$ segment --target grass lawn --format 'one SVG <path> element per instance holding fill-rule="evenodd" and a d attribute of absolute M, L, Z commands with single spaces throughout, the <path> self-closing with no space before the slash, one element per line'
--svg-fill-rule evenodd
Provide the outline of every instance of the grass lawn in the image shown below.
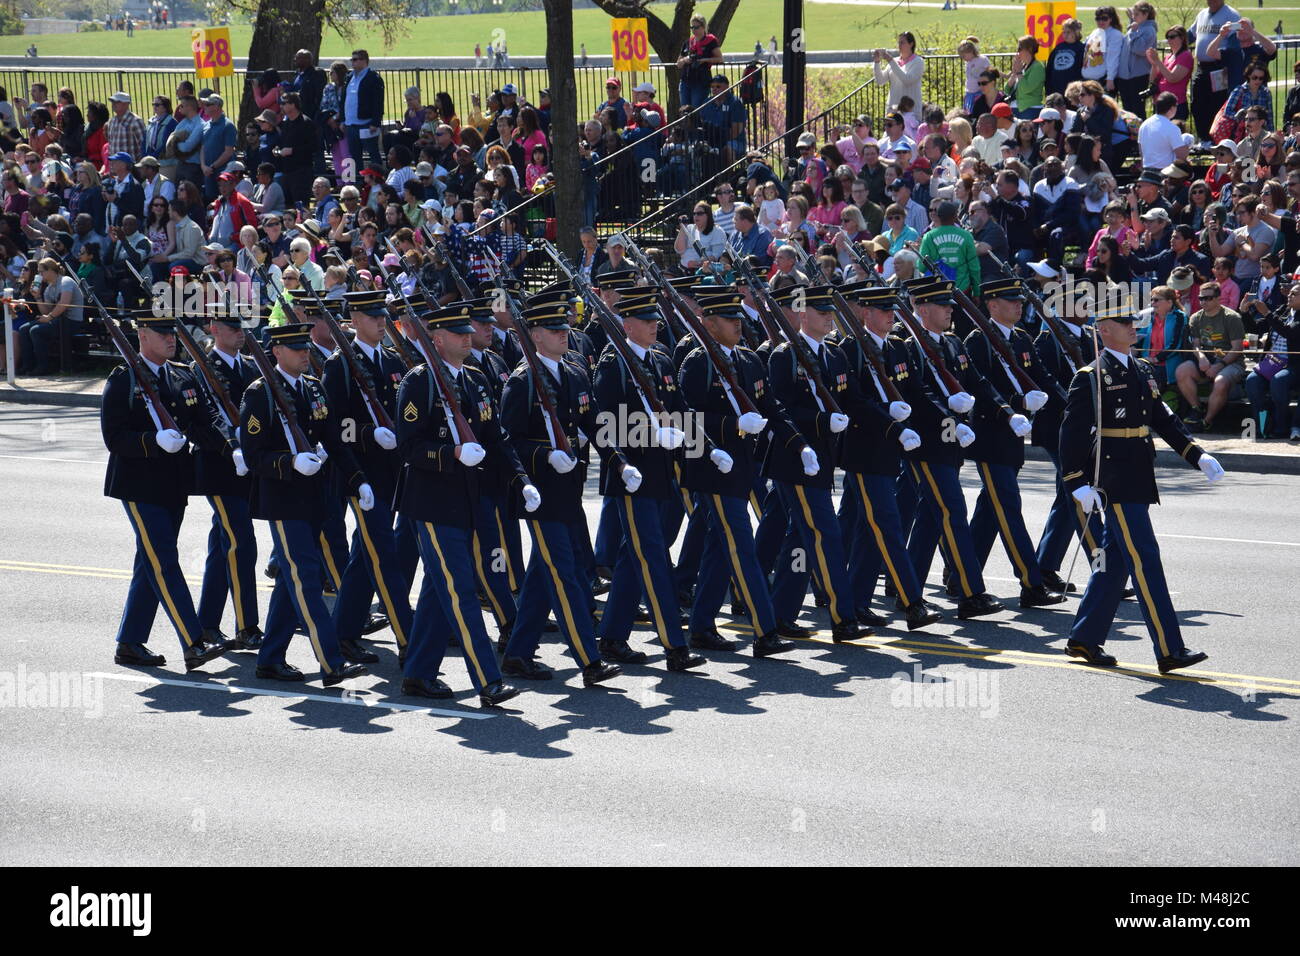
<path fill-rule="evenodd" d="M 873 48 L 892 45 L 897 32 L 906 28 L 922 36 L 937 29 L 944 37 L 955 31 L 980 35 L 986 50 L 1010 50 L 1009 38 L 1024 32 L 1022 13 L 1012 10 L 979 10 L 948 12 L 930 8 L 908 11 L 905 4 L 896 8 L 810 2 L 804 7 L 809 50 Z M 486 45 L 500 29 L 511 55 L 542 55 L 545 51 L 545 22 L 543 12 L 484 14 L 413 19 L 392 50 L 384 50 L 379 30 L 362 26 L 356 43 L 368 47 L 372 55 L 429 56 L 471 55 L 476 42 Z M 42 55 L 85 55 L 121 57 L 121 66 L 130 66 L 132 58 L 188 55 L 188 32 L 182 29 L 159 31 L 139 29 L 129 40 L 124 32 L 0 37 L 0 54 L 22 54 L 33 41 Z M 724 50 L 752 52 L 754 42 L 780 32 L 782 20 L 782 0 L 744 0 L 732 21 Z M 590 54 L 609 54 L 608 17 L 600 10 L 588 9 L 575 12 L 575 48 L 584 41 Z M 1288 33 L 1300 30 L 1300 11 L 1269 12 L 1267 5 L 1263 10 L 1251 7 L 1250 12 L 1263 27 L 1270 30 L 1280 14 Z M 332 59 L 348 52 L 354 44 L 330 33 L 323 40 L 322 58 Z M 232 45 L 239 56 L 245 53 L 252 36 L 249 26 L 232 26 Z M 707 15 L 717 4 L 705 1 L 698 6 Z M 663 4 L 661 17 L 671 17 L 672 5 Z"/>

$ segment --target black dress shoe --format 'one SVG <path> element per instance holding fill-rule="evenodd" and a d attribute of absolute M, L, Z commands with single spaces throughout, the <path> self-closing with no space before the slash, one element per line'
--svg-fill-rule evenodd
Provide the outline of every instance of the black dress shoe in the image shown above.
<path fill-rule="evenodd" d="M 255 673 L 257 678 L 290 682 L 304 681 L 305 677 L 303 673 L 295 667 L 284 662 L 268 666 L 258 666 Z"/>
<path fill-rule="evenodd" d="M 652 623 L 648 612 L 644 606 L 638 605 L 634 617 L 634 623 L 640 625 L 648 625 Z"/>
<path fill-rule="evenodd" d="M 241 651 L 255 651 L 261 648 L 264 636 L 262 630 L 255 626 L 237 632 L 233 644 L 233 649 Z"/>
<path fill-rule="evenodd" d="M 398 658 L 399 668 L 404 668 L 405 663 L 407 656 L 407 646 L 399 646 L 398 653 Z"/>
<path fill-rule="evenodd" d="M 1068 641 L 1066 647 L 1067 656 L 1083 659 L 1086 663 L 1097 666 L 1112 667 L 1117 666 L 1118 662 L 1116 658 L 1104 652 L 1101 647 L 1073 641 Z"/>
<path fill-rule="evenodd" d="M 163 666 L 166 662 L 165 656 L 153 653 L 144 643 L 118 643 L 113 662 L 120 665 L 139 666 Z"/>
<path fill-rule="evenodd" d="M 818 608 L 829 607 L 829 599 L 823 592 L 815 592 L 814 597 L 814 605 Z"/>
<path fill-rule="evenodd" d="M 945 591 L 949 597 L 961 599 L 963 595 L 961 587 L 959 582 L 955 581 L 945 582 Z"/>
<path fill-rule="evenodd" d="M 519 689 L 502 681 L 497 681 L 484 687 L 479 694 L 480 701 L 484 707 L 495 707 L 516 696 L 520 693 Z"/>
<path fill-rule="evenodd" d="M 505 676 L 514 677 L 530 680 L 548 680 L 552 679 L 552 673 L 549 669 L 533 660 L 516 657 L 506 657 L 503 661 L 501 667 L 502 672 Z"/>
<path fill-rule="evenodd" d="M 390 627 L 390 621 L 387 615 L 382 613 L 371 613 L 366 623 L 363 625 L 361 633 L 364 635 L 372 634 Z"/>
<path fill-rule="evenodd" d="M 1060 593 L 1077 593 L 1078 589 L 1076 585 L 1063 579 L 1058 572 L 1042 572 L 1041 576 L 1044 584 L 1048 589 Z"/>
<path fill-rule="evenodd" d="M 623 672 L 620 666 L 600 660 L 592 662 L 582 670 L 584 686 L 591 687 L 621 675 Z"/>
<path fill-rule="evenodd" d="M 264 570 L 264 575 L 271 579 L 275 579 L 278 577 L 279 571 L 278 565 L 272 563 L 268 563 Z"/>
<path fill-rule="evenodd" d="M 905 600 L 901 597 L 894 597 L 894 609 L 901 612 L 906 611 L 907 607 Z"/>
<path fill-rule="evenodd" d="M 1136 590 L 1132 587 L 1126 587 L 1122 594 L 1122 599 L 1130 599 L 1136 597 Z"/>
<path fill-rule="evenodd" d="M 687 587 L 678 588 L 677 595 L 679 606 L 683 609 L 691 609 L 694 599 L 692 587 Z"/>
<path fill-rule="evenodd" d="M 225 643 L 207 642 L 201 640 L 185 650 L 184 656 L 186 671 L 194 671 L 209 662 L 224 655 L 229 648 Z"/>
<path fill-rule="evenodd" d="M 756 658 L 765 658 L 772 655 L 782 653 L 794 649 L 797 645 L 791 641 L 780 640 L 777 633 L 770 633 L 755 639 L 753 646 L 753 653 Z"/>
<path fill-rule="evenodd" d="M 1159 658 L 1157 664 L 1160 673 L 1165 674 L 1178 669 L 1192 666 L 1209 658 L 1205 652 L 1196 652 L 1185 648 L 1182 652 Z"/>
<path fill-rule="evenodd" d="M 343 639 L 338 641 L 339 647 L 343 657 L 347 662 L 362 664 L 379 662 L 378 655 L 364 648 L 358 641 L 351 639 Z"/>
<path fill-rule="evenodd" d="M 986 593 L 962 599 L 958 606 L 958 617 L 963 620 L 997 613 L 1004 610 L 1004 605 Z"/>
<path fill-rule="evenodd" d="M 610 588 L 610 583 L 599 578 L 595 578 L 591 583 L 593 596 L 604 594 L 608 592 Z"/>
<path fill-rule="evenodd" d="M 605 566 L 601 566 L 597 565 L 594 570 L 597 578 L 606 581 L 612 581 L 613 572 L 611 567 Z"/>
<path fill-rule="evenodd" d="M 731 606 L 731 614 L 736 617 L 748 618 L 749 614 L 748 608 L 744 605 L 739 603 L 733 602 Z"/>
<path fill-rule="evenodd" d="M 832 640 L 836 643 L 842 643 L 871 636 L 873 632 L 869 627 L 863 628 L 855 621 L 844 621 L 832 626 Z"/>
<path fill-rule="evenodd" d="M 794 622 L 784 622 L 778 621 L 776 635 L 781 637 L 799 639 L 807 639 L 811 633 L 811 629 L 802 626 Z"/>
<path fill-rule="evenodd" d="M 504 654 L 512 633 L 513 623 L 509 623 L 501 626 L 496 643 L 496 649 L 499 653 Z"/>
<path fill-rule="evenodd" d="M 857 622 L 866 627 L 871 628 L 884 626 L 887 622 L 887 618 L 868 609 L 863 609 L 857 612 L 856 616 Z"/>
<path fill-rule="evenodd" d="M 702 665 L 707 661 L 702 655 L 692 654 L 686 646 L 670 648 L 667 654 L 667 670 L 674 672 L 682 672 Z"/>
<path fill-rule="evenodd" d="M 692 648 L 704 650 L 729 651 L 734 649 L 735 643 L 721 636 L 714 627 L 707 630 L 694 630 L 690 632 L 689 644 Z"/>
<path fill-rule="evenodd" d="M 370 672 L 364 664 L 349 662 L 339 669 L 323 676 L 323 684 L 327 687 L 334 686 L 344 681 L 366 675 Z"/>
<path fill-rule="evenodd" d="M 1022 588 L 1020 594 L 1020 608 L 1046 607 L 1064 602 L 1065 598 L 1064 594 L 1048 590 L 1046 586 L 1040 584 L 1039 586 L 1030 588 Z"/>
<path fill-rule="evenodd" d="M 923 601 L 919 601 L 907 607 L 905 613 L 908 630 L 913 631 L 942 621 L 943 617 L 937 608 Z"/>
<path fill-rule="evenodd" d="M 203 628 L 201 636 L 202 641 L 206 643 L 221 644 L 232 644 L 231 639 L 218 628 Z"/>
<path fill-rule="evenodd" d="M 436 678 L 432 679 L 416 678 L 404 678 L 401 687 L 401 694 L 408 696 L 417 696 L 431 699 L 444 700 L 454 698 L 454 693 L 448 685 Z"/>
<path fill-rule="evenodd" d="M 544 624 L 542 629 L 544 633 L 558 633 L 559 629 L 558 625 L 555 621 L 548 619 Z"/>
<path fill-rule="evenodd" d="M 603 658 L 620 663 L 642 664 L 648 660 L 648 655 L 634 649 L 625 641 L 619 641 L 607 639 L 601 639 L 598 643 L 598 650 Z"/>

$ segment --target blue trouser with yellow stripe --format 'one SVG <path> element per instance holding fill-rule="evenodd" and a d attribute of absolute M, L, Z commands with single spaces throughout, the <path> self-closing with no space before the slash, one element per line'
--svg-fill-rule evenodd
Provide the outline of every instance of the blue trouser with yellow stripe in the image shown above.
<path fill-rule="evenodd" d="M 778 620 L 791 622 L 795 620 L 808 590 L 810 574 L 815 574 L 827 596 L 832 621 L 837 624 L 853 620 L 855 613 L 839 527 L 832 503 L 830 490 L 783 482 L 775 482 L 793 526 L 794 535 L 788 535 L 777 560 L 772 589 L 772 603 Z M 803 555 L 795 554 L 797 543 L 802 545 Z"/>
<path fill-rule="evenodd" d="M 776 629 L 776 618 L 765 570 L 758 560 L 746 499 L 716 494 L 701 494 L 697 496 L 696 514 L 702 513 L 708 518 L 707 530 L 690 623 L 691 631 L 706 631 L 713 628 L 730 582 L 734 585 L 749 613 L 755 637 L 771 634 Z"/>
<path fill-rule="evenodd" d="M 396 521 L 394 536 L 397 555 L 397 566 L 407 583 L 414 583 L 419 561 L 417 522 L 403 516 L 399 515 Z"/>
<path fill-rule="evenodd" d="M 708 534 L 709 514 L 707 509 L 701 510 L 701 500 L 708 497 L 697 493 L 691 495 L 691 506 L 686 522 L 686 528 L 674 570 L 674 581 L 678 592 L 695 587 L 700 573 L 701 562 Z M 665 534 L 666 544 L 670 547 L 674 539 Z"/>
<path fill-rule="evenodd" d="M 841 498 L 840 515 L 843 540 L 848 543 L 848 567 L 855 607 L 859 610 L 869 609 L 877 581 L 883 566 L 896 593 L 902 597 L 907 607 L 919 602 L 924 595 L 906 550 L 906 541 L 897 505 L 895 477 L 845 471 L 844 492 Z"/>
<path fill-rule="evenodd" d="M 487 635 L 475 588 L 474 530 L 470 528 L 420 522 L 417 527 L 420 550 L 424 563 L 424 575 L 411 632 L 411 642 L 404 669 L 406 678 L 436 679 L 445 655 L 452 627 L 458 632 L 471 680 L 478 691 L 501 679 L 492 644 Z"/>
<path fill-rule="evenodd" d="M 323 566 L 322 579 L 328 589 L 336 591 L 342 586 L 342 574 L 346 567 L 349 551 L 344 514 L 345 510 L 344 499 L 331 497 L 328 502 L 325 519 L 318 531 L 317 541 Z"/>
<path fill-rule="evenodd" d="M 403 575 L 393 528 L 393 514 L 387 501 L 376 499 L 371 510 L 363 512 L 356 497 L 349 500 L 357 524 L 351 550 L 341 580 L 333 616 L 336 633 L 340 639 L 353 640 L 359 639 L 369 618 L 372 596 L 377 593 L 399 647 L 407 647 L 412 621 L 412 612 L 409 599 L 411 581 Z"/>
<path fill-rule="evenodd" d="M 761 514 L 755 534 L 755 547 L 760 565 L 765 568 L 773 568 L 781 551 L 789 530 L 790 518 L 780 493 L 774 481 L 762 498 Z"/>
<path fill-rule="evenodd" d="M 1137 599 L 1157 657 L 1180 653 L 1185 650 L 1177 617 L 1168 592 L 1159 549 L 1150 521 L 1148 503 L 1114 503 L 1107 506 L 1102 541 L 1101 561 L 1096 561 L 1071 630 L 1070 640 L 1086 645 L 1101 646 L 1105 642 L 1129 577 L 1134 581 Z"/>
<path fill-rule="evenodd" d="M 203 628 L 219 629 L 228 592 L 232 598 L 237 633 L 258 626 L 260 620 L 257 603 L 256 579 L 257 546 L 251 518 L 248 498 L 236 495 L 207 497 L 213 513 L 198 607 L 198 616 Z"/>
<path fill-rule="evenodd" d="M 516 615 L 515 598 L 510 587 L 511 559 L 507 548 L 500 538 L 499 512 L 494 502 L 486 497 L 480 497 L 476 504 L 475 529 L 473 535 L 474 568 L 479 586 L 485 594 L 499 628 L 513 625 Z"/>
<path fill-rule="evenodd" d="M 974 547 L 967 519 L 967 511 L 957 466 L 916 460 L 909 464 L 918 487 L 919 502 L 907 549 L 917 581 L 923 583 L 927 578 L 935 550 L 942 536 L 945 547 L 945 554 L 952 567 L 952 572 L 964 598 L 982 594 L 985 590 L 980 563 Z"/>
<path fill-rule="evenodd" d="M 593 549 L 595 565 L 612 569 L 622 543 L 621 538 L 622 525 L 617 510 L 612 503 L 612 499 L 607 497 L 602 502 Z"/>
<path fill-rule="evenodd" d="M 533 545 L 520 593 L 516 621 L 504 656 L 531 659 L 535 656 L 547 616 L 553 609 L 561 632 L 569 643 L 574 656 L 583 667 L 600 659 L 595 644 L 590 581 L 579 564 L 579 530 L 574 524 L 563 521 L 528 519 Z"/>
<path fill-rule="evenodd" d="M 184 650 L 201 640 L 202 628 L 179 563 L 177 541 L 185 510 L 184 504 L 176 508 L 142 502 L 122 501 L 136 538 L 136 549 L 132 576 L 116 639 L 118 643 L 147 643 L 157 610 L 160 603 L 177 633 Z"/>
<path fill-rule="evenodd" d="M 319 527 L 306 520 L 271 520 L 273 552 L 280 570 L 269 603 L 263 643 L 258 656 L 258 666 L 267 666 L 282 663 L 297 624 L 301 623 L 323 672 L 329 674 L 344 666 L 333 623 L 322 597 L 321 582 L 323 578 L 319 544 L 321 532 Z"/>
<path fill-rule="evenodd" d="M 1061 477 L 1059 454 L 1055 448 L 1047 448 L 1056 470 L 1056 493 L 1035 555 L 1040 571 L 1046 573 L 1059 572 L 1074 535 L 1079 535 L 1089 556 L 1098 549 L 1102 534 L 1101 519 L 1097 513 L 1086 516 L 1079 505 L 1065 489 Z"/>
<path fill-rule="evenodd" d="M 489 494 L 480 496 L 480 501 L 490 509 L 490 523 L 495 527 L 495 537 L 503 551 L 506 562 L 504 570 L 506 576 L 508 589 L 512 595 L 517 593 L 522 585 L 524 570 L 522 543 L 518 518 L 511 517 L 508 504 L 494 495 Z"/>
<path fill-rule="evenodd" d="M 630 495 L 607 497 L 619 518 L 622 531 L 622 543 L 614 563 L 612 581 L 599 628 L 599 637 L 605 640 L 626 641 L 631 631 L 637 606 L 644 593 L 650 618 L 659 639 L 665 648 L 685 646 L 685 641 L 680 622 L 680 613 L 668 550 L 664 535 L 664 510 L 673 506 L 672 500 Z"/>
<path fill-rule="evenodd" d="M 1025 526 L 1021 508 L 1021 495 L 1018 483 L 1018 467 L 979 461 L 975 463 L 983 484 L 969 526 L 976 554 L 982 568 L 987 563 L 995 537 L 1001 536 L 1004 547 L 1022 588 L 1036 588 L 1042 584 L 1042 578 L 1031 539 Z M 954 573 L 950 566 L 949 573 Z"/>

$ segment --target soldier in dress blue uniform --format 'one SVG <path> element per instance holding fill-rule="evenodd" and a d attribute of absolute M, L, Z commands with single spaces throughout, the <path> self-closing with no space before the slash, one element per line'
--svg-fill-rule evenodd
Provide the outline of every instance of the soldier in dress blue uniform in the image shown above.
<path fill-rule="evenodd" d="M 690 644 L 699 649 L 730 650 L 734 645 L 716 631 L 716 617 L 731 581 L 748 613 L 754 638 L 753 651 L 757 658 L 791 650 L 795 645 L 776 636 L 777 621 L 768 584 L 766 568 L 759 562 L 747 507 L 759 471 L 756 436 L 770 430 L 781 447 L 803 446 L 803 440 L 770 388 L 766 366 L 756 353 L 741 345 L 741 296 L 734 290 L 702 301 L 701 321 L 733 367 L 736 379 L 758 411 L 743 413 L 703 347 L 698 345 L 684 360 L 677 376 L 685 404 L 703 417 L 704 430 L 715 447 L 708 457 L 688 459 L 684 479 L 695 495 L 696 509 L 690 520 L 707 519 L 705 541 L 690 619 Z"/>
<path fill-rule="evenodd" d="M 328 687 L 368 672 L 365 665 L 344 661 L 332 621 L 323 600 L 319 541 L 333 493 L 321 451 L 334 461 L 344 487 L 357 498 L 362 511 L 374 507 L 374 493 L 347 443 L 341 441 L 339 413 L 332 409 L 322 383 L 309 373 L 310 325 L 294 323 L 268 328 L 269 345 L 276 367 L 273 371 L 293 405 L 297 421 L 307 440 L 307 448 L 299 447 L 283 421 L 264 377 L 247 387 L 241 409 L 241 448 L 254 479 L 251 500 L 252 517 L 270 522 L 275 556 L 279 569 L 266 618 L 266 631 L 256 670 L 258 678 L 300 682 L 305 676 L 284 658 L 297 623 L 303 625 Z"/>
<path fill-rule="evenodd" d="M 542 505 L 526 516 L 534 544 L 520 594 L 515 626 L 504 653 L 503 674 L 531 679 L 550 679 L 550 671 L 533 660 L 548 611 L 553 611 L 561 629 L 582 669 L 584 682 L 588 687 L 620 675 L 622 669 L 601 659 L 596 645 L 592 620 L 593 605 L 589 578 L 579 564 L 580 546 L 577 538 L 586 523 L 581 501 L 586 472 L 577 459 L 557 448 L 548 420 L 536 395 L 531 370 L 524 364 L 513 372 L 503 392 L 501 420 L 525 471 L 531 475 L 542 496 Z M 571 448 L 579 448 L 579 430 L 591 437 L 596 427 L 591 381 L 584 367 L 568 358 L 566 310 L 556 306 L 543 306 L 523 313 L 548 387 L 553 394 L 560 425 Z"/>
<path fill-rule="evenodd" d="M 474 538 L 485 518 L 478 500 L 486 462 L 499 458 L 510 475 L 510 492 L 531 513 L 541 505 L 541 496 L 525 475 L 501 425 L 490 384 L 480 370 L 465 363 L 471 349 L 470 305 L 457 302 L 428 315 L 430 335 L 445 377 L 452 383 L 463 419 L 471 434 L 462 433 L 428 364 L 415 368 L 405 377 L 398 395 L 400 453 L 405 464 L 399 491 L 399 512 L 416 524 L 425 571 L 412 631 L 410 652 L 404 665 L 403 693 L 437 699 L 450 698 L 454 693 L 437 676 L 448 645 L 449 625 L 459 637 L 470 676 L 485 706 L 496 706 L 517 695 L 518 689 L 504 682 L 485 628 L 475 589 L 477 557 Z"/>
<path fill-rule="evenodd" d="M 191 372 L 210 405 L 213 428 L 195 435 L 196 492 L 206 497 L 213 513 L 198 607 L 199 619 L 209 640 L 226 641 L 219 628 L 228 593 L 232 597 L 236 626 L 233 648 L 241 650 L 259 650 L 262 640 L 256 588 L 257 545 L 249 509 L 250 484 L 247 466 L 237 440 L 238 421 L 229 421 L 215 395 L 210 394 L 201 372 L 192 363 Z M 241 354 L 245 334 L 241 318 L 221 306 L 209 305 L 208 332 L 214 341 L 207 362 L 234 406 L 239 408 L 245 388 L 259 376 L 255 362 Z"/>
<path fill-rule="evenodd" d="M 951 333 L 953 298 L 951 281 L 928 277 L 911 281 L 908 288 L 917 316 L 944 365 L 962 389 L 951 395 L 914 339 L 906 343 L 915 366 L 923 370 L 924 383 L 932 394 L 943 397 L 943 404 L 923 403 L 913 408 L 912 426 L 922 438 L 920 446 L 907 452 L 908 466 L 917 495 L 916 513 L 908 543 L 908 551 L 917 580 L 924 583 L 941 537 L 959 589 L 958 617 L 964 619 L 1003 611 L 1003 605 L 985 592 L 982 573 L 967 521 L 967 511 L 959 477 L 963 449 L 976 440 L 976 433 L 961 419 L 975 407 L 977 398 L 1009 417 L 1011 413 L 972 364 L 961 340 Z M 952 414 L 944 415 L 945 406 Z"/>
<path fill-rule="evenodd" d="M 849 320 L 860 320 L 865 333 L 878 348 L 887 375 L 903 399 L 891 403 L 876 371 L 851 334 L 843 337 L 841 347 L 859 384 L 859 403 L 850 412 L 850 425 L 843 444 L 844 491 L 839 512 L 843 539 L 848 542 L 850 575 L 859 623 L 870 626 L 883 625 L 887 620 L 869 609 L 882 562 L 906 615 L 909 631 L 939 622 L 942 618 L 937 608 L 926 603 L 906 550 L 906 535 L 901 523 L 895 494 L 904 452 L 919 447 L 922 437 L 909 425 L 913 406 L 931 405 L 935 414 L 945 415 L 944 409 L 926 389 L 904 342 L 890 334 L 898 293 L 894 287 L 862 282 L 840 288 L 856 313 Z"/>
<path fill-rule="evenodd" d="M 977 401 L 971 420 L 977 439 L 966 449 L 966 456 L 976 463 L 982 485 L 969 526 L 981 568 L 986 564 L 994 541 L 999 535 L 1021 585 L 1020 608 L 1045 607 L 1063 602 L 1065 595 L 1046 589 L 1022 513 L 1018 473 L 1024 463 L 1024 438 L 1033 431 L 1029 417 L 1044 407 L 1052 395 L 1063 397 L 1063 389 L 1040 360 L 1029 333 L 1017 327 L 1025 294 L 1018 279 L 1003 277 L 984 282 L 980 290 L 996 331 L 1003 336 L 1019 368 L 1033 381 L 1035 388 L 1025 391 L 982 330 L 976 327 L 963 342 L 978 374 L 993 387 L 1000 404 Z"/>
<path fill-rule="evenodd" d="M 137 540 L 132 577 L 116 639 L 115 663 L 127 665 L 162 666 L 166 658 L 149 650 L 147 643 L 157 609 L 161 605 L 180 638 L 187 672 L 195 669 L 227 652 L 227 644 L 206 640 L 178 559 L 177 540 L 194 477 L 187 434 L 210 426 L 200 420 L 211 414 L 186 365 L 170 360 L 175 353 L 174 318 L 149 315 L 138 317 L 139 354 L 154 376 L 161 404 L 181 431 L 164 427 L 128 365 L 116 367 L 105 382 L 100 415 L 102 436 L 109 453 L 104 494 L 121 501 Z"/>
<path fill-rule="evenodd" d="M 339 645 L 346 660 L 363 663 L 377 663 L 378 657 L 358 642 L 368 622 L 371 598 L 376 593 L 399 647 L 399 658 L 405 656 L 411 624 L 410 583 L 399 560 L 392 509 L 400 463 L 395 431 L 380 424 L 348 368 L 343 354 L 337 350 L 325 363 L 323 384 L 331 405 L 340 422 L 341 437 L 353 448 L 357 461 L 375 491 L 374 507 L 362 511 L 355 495 L 348 499 L 356 524 L 351 550 L 341 577 L 333 618 Z M 383 290 L 361 290 L 343 295 L 354 336 L 348 347 L 391 422 L 396 420 L 397 392 L 407 368 L 395 352 L 383 344 L 387 306 Z"/>
<path fill-rule="evenodd" d="M 683 671 L 704 664 L 704 657 L 690 653 L 683 630 L 664 526 L 664 510 L 677 503 L 674 461 L 687 436 L 680 426 L 687 410 L 677 386 L 670 357 L 654 346 L 661 316 L 655 302 L 657 290 L 648 288 L 623 296 L 618 306 L 630 352 L 640 362 L 654 394 L 644 396 L 624 359 L 615 348 L 608 346 L 598 362 L 594 382 L 595 400 L 602 424 L 596 438 L 600 455 L 600 490 L 621 523 L 622 539 L 614 565 L 611 585 L 599 629 L 599 651 L 605 659 L 625 663 L 643 663 L 648 656 L 627 644 L 643 588 L 652 625 L 666 652 L 669 671 Z M 648 398 L 656 399 L 672 418 L 659 423 L 650 415 Z M 607 436 L 616 440 L 605 445 Z"/>
<path fill-rule="evenodd" d="M 827 596 L 834 640 L 840 642 L 865 636 L 858 624 L 840 529 L 831 500 L 834 469 L 839 453 L 839 436 L 848 426 L 851 418 L 841 412 L 828 412 L 792 350 L 804 347 L 819 365 L 821 381 L 838 403 L 854 404 L 859 386 L 841 349 L 823 340 L 833 325 L 833 307 L 828 289 L 790 286 L 775 294 L 798 336 L 798 343 L 784 342 L 773 348 L 767 365 L 773 393 L 803 437 L 781 443 L 769 442 L 764 472 L 775 481 L 789 519 L 786 538 L 776 564 L 772 593 L 779 634 L 786 637 L 807 637 L 808 630 L 794 622 L 808 589 L 810 571 L 816 574 L 821 589 Z"/>
<path fill-rule="evenodd" d="M 491 349 L 501 356 L 509 370 L 513 372 L 523 360 L 522 349 L 518 341 L 511 314 L 505 302 L 497 297 L 498 287 L 493 284 L 485 284 L 479 291 L 479 295 L 486 298 L 491 305 L 495 326 L 492 333 Z M 506 293 L 517 296 L 522 295 L 523 285 L 520 280 L 508 278 L 504 280 Z M 433 302 L 429 305 L 435 309 L 439 307 L 439 303 Z"/>
<path fill-rule="evenodd" d="M 1184 644 L 1163 571 L 1159 547 L 1150 521 L 1149 508 L 1159 500 L 1154 471 L 1153 431 L 1213 483 L 1224 475 L 1223 467 L 1191 439 L 1183 423 L 1163 403 L 1151 364 L 1129 353 L 1136 340 L 1131 306 L 1125 301 L 1098 308 L 1096 324 L 1103 348 L 1093 363 L 1079 370 L 1071 384 L 1061 431 L 1060 447 L 1065 488 L 1086 512 L 1105 510 L 1101 560 L 1096 561 L 1066 645 L 1066 653 L 1094 665 L 1115 666 L 1118 661 L 1102 649 L 1130 574 L 1136 584 L 1138 603 L 1152 640 L 1161 674 L 1206 660 L 1207 654 L 1190 650 Z"/>

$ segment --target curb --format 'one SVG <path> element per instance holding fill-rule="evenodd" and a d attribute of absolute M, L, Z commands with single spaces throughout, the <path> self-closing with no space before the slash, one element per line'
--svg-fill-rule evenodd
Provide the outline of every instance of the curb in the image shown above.
<path fill-rule="evenodd" d="M 0 392 L 0 403 L 32 404 L 71 407 L 97 408 L 101 407 L 101 394 L 72 393 L 60 391 L 31 390 L 18 387 L 1 387 Z"/>

